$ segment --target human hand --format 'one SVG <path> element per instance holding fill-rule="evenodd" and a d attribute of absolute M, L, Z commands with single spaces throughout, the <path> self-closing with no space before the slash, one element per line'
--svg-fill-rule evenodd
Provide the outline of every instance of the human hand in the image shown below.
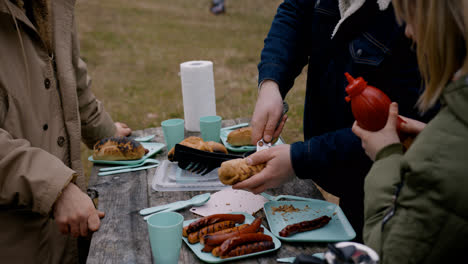
<path fill-rule="evenodd" d="M 116 137 L 129 136 L 132 132 L 131 128 L 129 128 L 127 124 L 119 122 L 114 122 L 116 129 L 115 135 Z"/>
<path fill-rule="evenodd" d="M 257 141 L 263 138 L 267 142 L 271 142 L 273 138 L 278 138 L 282 130 L 287 119 L 287 115 L 284 115 L 279 126 L 276 127 L 278 121 L 281 117 L 283 109 L 283 102 L 278 85 L 275 81 L 267 80 L 262 83 L 262 84 L 251 121 L 252 133 L 252 144 L 256 145 Z"/>
<path fill-rule="evenodd" d="M 397 131 L 398 117 L 398 107 L 397 103 L 392 103 L 389 108 L 389 115 L 385 127 L 378 131 L 374 132 L 369 131 L 365 130 L 358 126 L 356 120 L 353 125 L 352 130 L 357 136 L 361 138 L 363 148 L 368 156 L 374 161 L 376 155 L 380 150 L 386 146 L 391 144 L 400 142 Z"/>
<path fill-rule="evenodd" d="M 81 191 L 75 184 L 69 183 L 55 203 L 53 212 L 55 220 L 62 234 L 70 234 L 74 237 L 87 236 L 89 231 L 94 232 L 98 230 L 100 226 L 100 218 L 104 218 L 105 214 L 95 208 L 93 203 L 89 196 Z"/>
<path fill-rule="evenodd" d="M 266 167 L 259 173 L 247 179 L 232 186 L 233 189 L 243 189 L 251 192 L 255 194 L 261 193 L 267 189 L 277 187 L 286 182 L 294 178 L 295 176 L 290 157 L 290 145 L 286 144 L 283 144 L 264 150 L 255 153 L 246 158 L 247 164 L 251 165 L 255 165 L 263 163 L 266 163 Z"/>
<path fill-rule="evenodd" d="M 399 116 L 400 118 L 404 120 L 404 122 L 401 122 L 399 126 L 399 131 L 409 134 L 413 135 L 417 135 L 425 128 L 426 124 L 417 120 L 409 118 L 403 116 Z"/>

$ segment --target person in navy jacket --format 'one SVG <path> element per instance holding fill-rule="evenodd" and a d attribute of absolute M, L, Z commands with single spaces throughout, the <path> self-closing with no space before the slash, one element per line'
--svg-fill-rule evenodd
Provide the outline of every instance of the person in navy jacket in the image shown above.
<path fill-rule="evenodd" d="M 430 110 L 423 115 L 414 107 L 421 92 L 422 84 L 412 43 L 404 34 L 404 25 L 398 25 L 390 0 L 285 0 L 279 7 L 265 42 L 258 67 L 259 73 L 259 93 L 251 123 L 253 144 L 263 137 L 266 142 L 280 134 L 285 121 L 275 130 L 281 115 L 283 102 L 295 79 L 308 64 L 307 83 L 303 121 L 304 141 L 276 146 L 250 156 L 248 162 L 255 164 L 267 162 L 267 166 L 263 171 L 232 187 L 236 189 L 245 189 L 257 194 L 267 189 L 277 187 L 296 176 L 311 179 L 327 191 L 340 197 L 340 206 L 357 233 L 356 241 L 362 241 L 363 211 L 363 181 L 372 163 L 361 146 L 361 141 L 351 130 L 354 120 L 349 103 L 345 101 L 347 82 L 343 73 L 347 72 L 355 77 L 362 76 L 369 84 L 378 88 L 388 95 L 392 101 L 398 102 L 400 114 L 407 117 L 426 122 L 434 115 L 437 109 Z"/>

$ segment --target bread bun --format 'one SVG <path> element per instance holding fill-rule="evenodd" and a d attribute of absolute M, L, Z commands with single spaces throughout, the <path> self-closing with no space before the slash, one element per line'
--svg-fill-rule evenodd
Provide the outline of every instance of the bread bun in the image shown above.
<path fill-rule="evenodd" d="M 191 136 L 186 138 L 182 141 L 179 144 L 196 149 L 203 150 L 201 151 L 216 152 L 222 152 L 227 154 L 228 152 L 226 148 L 222 144 L 215 142 L 211 141 L 207 142 L 204 142 L 202 138 L 193 136 Z M 168 158 L 170 161 L 174 161 L 174 157 L 175 151 L 174 146 L 168 153 Z"/>
<path fill-rule="evenodd" d="M 217 142 L 211 141 L 205 142 L 205 144 L 212 149 L 212 152 L 218 152 L 228 154 L 228 152 L 226 148 L 223 144 Z"/>
<path fill-rule="evenodd" d="M 229 133 L 227 137 L 227 141 L 230 145 L 235 146 L 245 146 L 252 145 L 251 142 L 252 128 L 250 127 L 244 127 L 237 129 Z"/>
<path fill-rule="evenodd" d="M 240 159 L 235 159 L 223 162 L 218 170 L 218 174 L 220 181 L 224 184 L 229 185 L 233 185 L 241 181 L 243 181 L 254 175 L 258 173 L 265 168 L 266 164 L 262 163 L 257 165 L 247 165 L 246 160 L 242 158 L 238 158 Z"/>
<path fill-rule="evenodd" d="M 95 144 L 93 148 L 93 160 L 108 160 L 112 161 L 119 160 L 134 160 L 139 159 L 143 157 L 147 151 L 140 143 L 127 137 L 111 137 L 102 139 Z"/>
<path fill-rule="evenodd" d="M 250 127 L 244 127 L 235 130 L 229 133 L 227 137 L 227 141 L 230 145 L 235 146 L 251 146 L 252 144 L 251 145 L 252 128 Z M 276 143 L 278 139 L 278 137 L 277 137 L 272 140 L 272 144 Z"/>

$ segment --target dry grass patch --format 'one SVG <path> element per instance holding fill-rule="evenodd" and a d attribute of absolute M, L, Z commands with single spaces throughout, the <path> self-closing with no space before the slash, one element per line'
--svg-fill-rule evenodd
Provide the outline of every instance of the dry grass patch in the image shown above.
<path fill-rule="evenodd" d="M 257 68 L 264 39 L 267 34 L 280 0 L 246 0 L 226 1 L 226 14 L 216 16 L 209 13 L 210 0 L 201 1 L 185 0 L 141 0 L 137 1 L 107 0 L 94 1 L 88 0 L 77 1 L 77 19 L 79 28 L 82 57 L 88 64 L 90 74 L 93 79 L 92 90 L 102 102 L 115 121 L 125 122 L 135 130 L 159 126 L 161 121 L 170 118 L 179 117 L 183 118 L 182 94 L 179 73 L 179 63 L 191 60 L 213 60 L 216 92 L 217 113 L 225 119 L 251 116 L 257 96 Z M 302 118 L 305 89 L 305 77 L 301 76 L 286 99 L 290 105 L 289 119 L 283 135 L 287 143 L 302 140 Z M 85 158 L 91 153 L 83 149 L 82 157 Z M 89 169 L 91 164 L 85 164 Z"/>

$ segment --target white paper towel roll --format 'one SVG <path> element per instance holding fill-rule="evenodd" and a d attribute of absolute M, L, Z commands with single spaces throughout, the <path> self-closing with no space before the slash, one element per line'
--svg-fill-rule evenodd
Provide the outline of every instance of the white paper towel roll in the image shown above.
<path fill-rule="evenodd" d="M 216 115 L 216 110 L 215 93 L 213 73 L 213 63 L 210 61 L 189 61 L 180 64 L 181 81 L 182 89 L 184 112 L 185 128 L 190 131 L 200 131 L 199 121 L 200 117 L 210 115 Z"/>

